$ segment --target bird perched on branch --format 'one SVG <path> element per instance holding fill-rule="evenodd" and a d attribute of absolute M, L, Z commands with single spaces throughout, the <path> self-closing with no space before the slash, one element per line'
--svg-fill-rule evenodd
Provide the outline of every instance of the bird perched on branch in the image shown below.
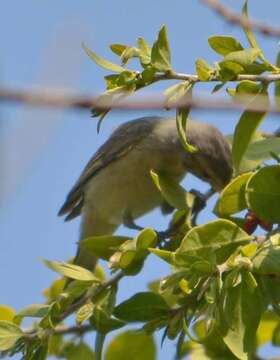
<path fill-rule="evenodd" d="M 184 176 L 188 172 L 209 183 L 216 191 L 220 191 L 229 181 L 232 175 L 231 152 L 228 142 L 218 129 L 208 124 L 188 120 L 186 133 L 188 141 L 196 148 L 196 152 L 187 152 L 180 141 L 175 118 L 145 117 L 125 123 L 117 128 L 107 140 L 92 157 L 68 195 L 65 202 L 59 211 L 59 215 L 67 215 L 65 221 L 70 220 L 80 215 L 82 216 L 80 239 L 100 235 L 111 234 L 124 222 L 124 218 L 127 213 L 134 220 L 163 203 L 163 198 L 153 182 L 150 173 L 152 169 L 158 172 L 163 172 L 174 180 L 180 182 Z M 92 269 L 96 260 L 84 250 L 79 250 L 74 263 Z"/>

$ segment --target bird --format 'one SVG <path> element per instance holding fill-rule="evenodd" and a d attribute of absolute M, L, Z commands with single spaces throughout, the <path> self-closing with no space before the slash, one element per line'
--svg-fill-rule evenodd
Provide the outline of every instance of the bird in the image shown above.
<path fill-rule="evenodd" d="M 129 215 L 133 220 L 162 205 L 164 201 L 161 194 L 155 185 L 150 174 L 151 170 L 165 174 L 178 183 L 183 179 L 187 172 L 210 184 L 215 191 L 221 191 L 230 180 L 232 176 L 232 163 L 230 146 L 226 138 L 217 128 L 210 124 L 192 120 L 187 120 L 186 133 L 188 142 L 196 148 L 196 152 L 188 152 L 182 144 L 178 132 L 175 118 L 150 116 L 129 121 L 117 127 L 105 143 L 100 147 L 87 164 L 68 195 L 58 214 L 60 216 L 66 215 L 65 222 L 81 215 L 81 221 L 80 240 L 95 236 L 113 234 L 121 224 L 125 223 L 125 216 Z M 92 270 L 98 260 L 78 246 L 78 250 L 74 262 L 75 264 Z"/>

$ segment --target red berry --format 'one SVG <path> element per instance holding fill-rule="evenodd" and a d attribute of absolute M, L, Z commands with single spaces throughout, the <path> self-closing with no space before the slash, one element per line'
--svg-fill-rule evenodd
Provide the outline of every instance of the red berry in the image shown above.
<path fill-rule="evenodd" d="M 263 229 L 267 231 L 271 231 L 273 227 L 273 224 L 263 220 L 257 219 L 259 220 L 259 224 Z"/>

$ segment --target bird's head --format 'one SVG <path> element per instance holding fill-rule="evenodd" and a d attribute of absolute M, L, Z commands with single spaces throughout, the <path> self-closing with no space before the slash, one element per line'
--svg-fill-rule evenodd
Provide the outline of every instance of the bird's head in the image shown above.
<path fill-rule="evenodd" d="M 187 129 L 187 134 L 188 140 L 192 145 L 196 147 L 197 151 L 193 153 L 185 152 L 184 162 L 187 170 L 202 180 L 207 182 L 217 191 L 221 191 L 230 180 L 233 172 L 230 146 L 227 140 L 219 130 L 212 126 L 207 124 L 196 122 L 189 122 Z"/>

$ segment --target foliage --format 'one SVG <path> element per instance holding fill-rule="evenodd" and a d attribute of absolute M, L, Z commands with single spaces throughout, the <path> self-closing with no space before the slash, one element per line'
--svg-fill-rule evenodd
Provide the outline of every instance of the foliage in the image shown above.
<path fill-rule="evenodd" d="M 278 162 L 280 150 L 280 140 L 256 131 L 267 114 L 245 110 L 236 125 L 232 140 L 232 154 L 235 176 L 220 194 L 214 209 L 217 219 L 197 226 L 194 222 L 196 197 L 171 180 L 165 175 L 151 171 L 151 177 L 167 203 L 176 209 L 168 230 L 160 233 L 150 228 L 143 229 L 136 237 L 102 236 L 82 240 L 81 246 L 91 253 L 107 262 L 115 275 L 107 280 L 99 267 L 93 272 L 69 263 L 44 260 L 47 266 L 66 278 L 57 279 L 45 292 L 46 304 L 34 304 L 18 312 L 7 306 L 0 306 L 0 347 L 3 357 L 20 353 L 24 359 L 46 359 L 48 354 L 61 359 L 101 359 L 102 344 L 106 334 L 131 324 L 138 324 L 134 330 L 121 330 L 109 344 L 105 351 L 105 359 L 140 358 L 155 359 L 156 351 L 153 334 L 163 329 L 162 343 L 167 338 L 176 342 L 176 358 L 180 359 L 188 355 L 192 360 L 201 359 L 255 359 L 262 344 L 270 342 L 280 347 L 280 233 L 279 229 L 280 217 L 280 166 Z M 227 87 L 227 92 L 235 99 L 240 95 L 247 95 L 246 101 L 253 104 L 261 100 L 268 103 L 270 82 L 265 81 L 239 80 L 239 74 L 259 75 L 264 72 L 279 73 L 279 55 L 276 65 L 269 63 L 250 29 L 245 28 L 245 33 L 249 43 L 248 48 L 231 36 L 212 36 L 208 39 L 209 45 L 220 57 L 212 66 L 202 58 L 195 60 L 197 78 L 183 79 L 165 90 L 166 109 L 174 103 L 191 94 L 192 88 L 200 82 L 218 82 L 212 91 L 218 91 L 229 82 L 237 82 L 235 89 Z M 113 73 L 105 76 L 106 90 L 99 100 L 99 106 L 92 110 L 92 115 L 99 117 L 99 127 L 107 112 L 101 107 L 108 99 L 118 100 L 161 80 L 181 78 L 172 68 L 171 56 L 166 27 L 162 26 L 152 47 L 142 38 L 138 38 L 137 47 L 113 43 L 110 48 L 120 59 L 121 65 L 114 64 L 100 57 L 84 45 L 84 50 L 96 64 Z M 117 300 L 118 283 L 123 276 L 135 276 L 141 271 L 148 256 L 155 256 L 171 265 L 171 274 L 151 284 L 149 291 L 134 294 L 119 304 Z M 178 131 L 183 145 L 188 152 L 197 151 L 187 142 L 186 129 L 189 109 L 178 107 L 176 119 Z M 82 334 L 91 331 L 98 331 L 96 353 L 83 341 Z M 63 324 L 64 319 L 76 312 L 76 325 L 69 327 Z M 142 71 L 131 70 L 127 67 L 132 58 L 138 59 Z M 31 317 L 37 319 L 27 330 L 20 326 L 25 317 Z M 257 225 L 263 229 L 264 235 L 253 235 Z M 275 95 L 279 96 L 279 81 L 275 87 Z M 242 13 L 247 17 L 247 0 Z M 277 161 L 267 164 L 267 160 Z"/>

